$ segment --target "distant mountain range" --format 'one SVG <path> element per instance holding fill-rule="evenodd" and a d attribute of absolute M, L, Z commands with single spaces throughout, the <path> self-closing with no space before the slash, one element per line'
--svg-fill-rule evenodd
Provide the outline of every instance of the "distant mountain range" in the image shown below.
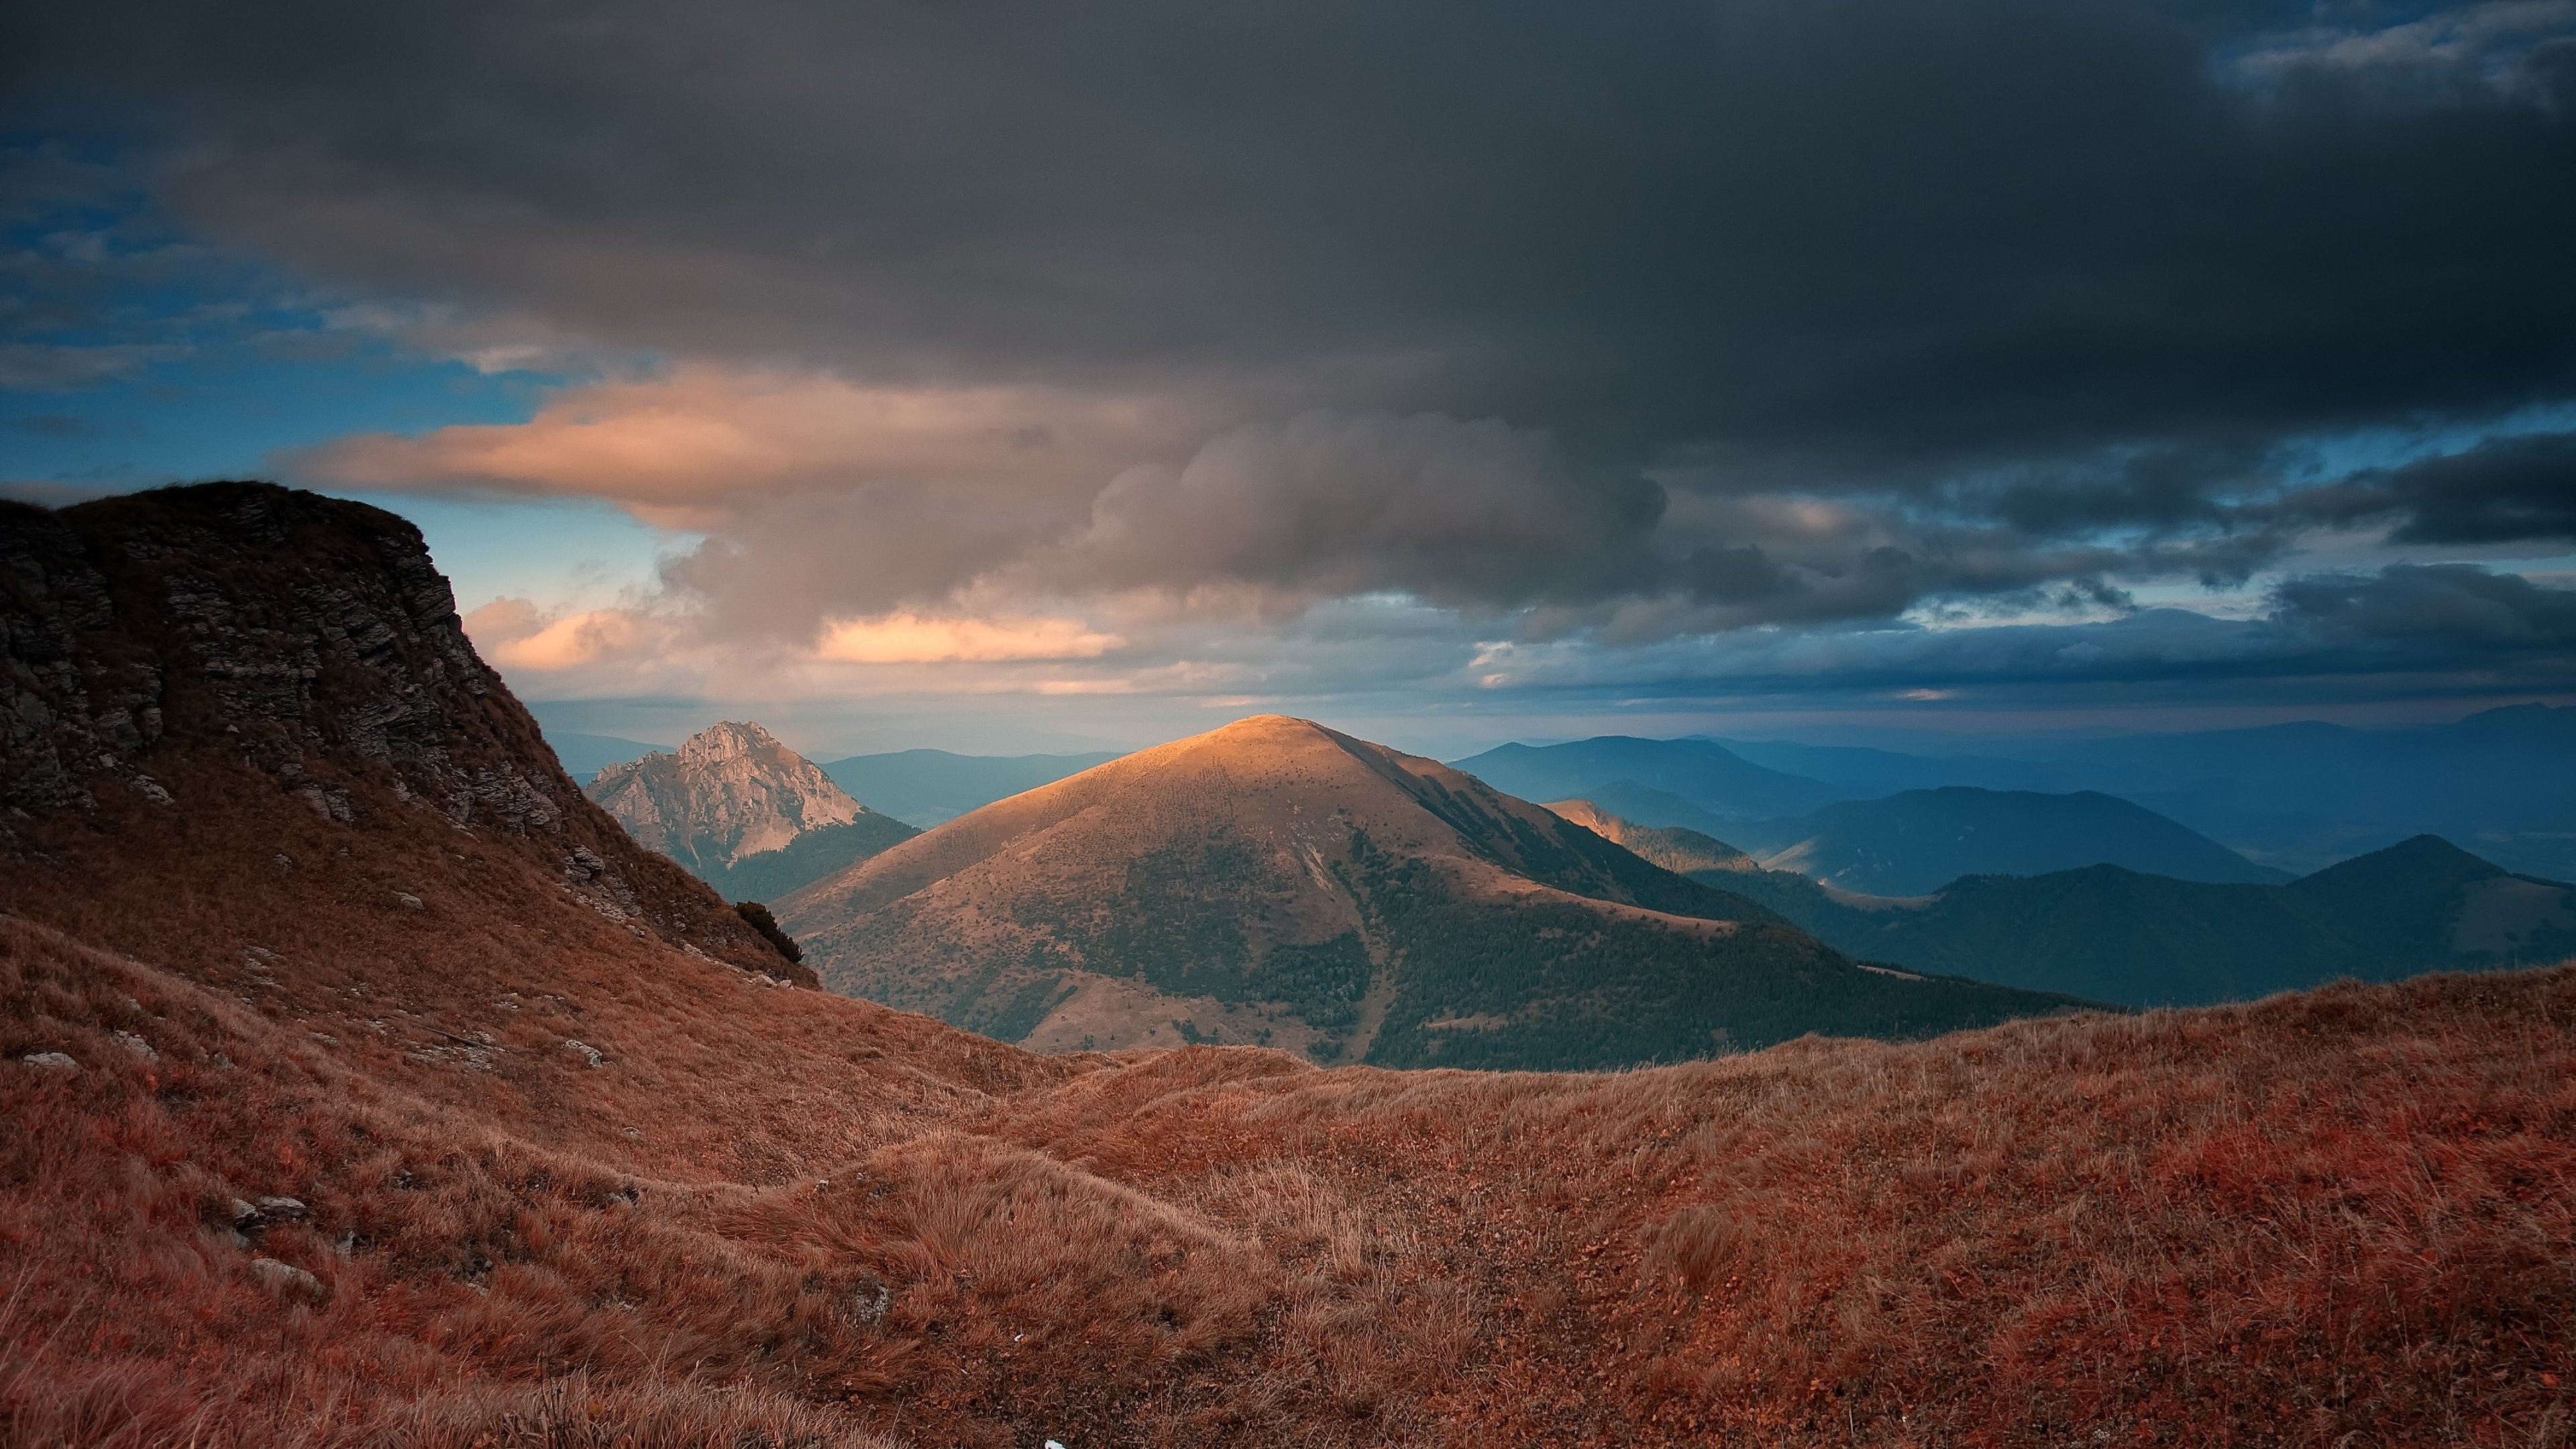
<path fill-rule="evenodd" d="M 769 901 L 920 833 L 916 828 L 858 803 L 815 766 L 755 723 L 721 722 L 692 737 L 673 753 L 658 752 L 601 770 L 584 791 L 614 816 L 640 844 L 671 858 L 733 899 Z"/>
<path fill-rule="evenodd" d="M 1606 799 L 1623 799 L 1623 806 L 1635 806 L 1644 790 L 1677 799 L 1716 821 L 1747 821 L 1801 815 L 1852 795 L 1849 791 L 1754 764 L 1715 742 L 1696 739 L 1664 740 L 1609 736 L 1548 746 L 1509 744 L 1451 764 L 1494 788 L 1530 801 L 1567 798 L 1605 799 L 1605 788 L 1612 787 Z"/>
<path fill-rule="evenodd" d="M 1836 804 L 1797 819 L 1746 824 L 1732 834 L 1768 868 L 1789 870 L 1850 891 L 1886 896 L 1918 895 L 1939 889 L 1964 875 L 2031 876 L 2090 865 L 2116 865 L 2141 873 L 2208 882 L 2279 883 L 2292 877 L 2255 863 L 2153 811 L 2099 792 L 2056 794 L 1952 786 Z"/>
<path fill-rule="evenodd" d="M 1773 741 L 1712 740 L 1757 765 L 1810 779 L 1855 797 L 1951 785 L 2060 792 L 2097 789 L 2154 809 L 2268 864 L 2302 873 L 2427 832 L 2463 841 L 2506 868 L 2576 879 L 2576 707 L 2527 704 L 2488 710 L 2445 725 L 2362 730 L 2312 721 L 2238 730 L 2060 740 L 2018 737 L 1979 741 L 1973 754 L 1935 755 Z"/>
<path fill-rule="evenodd" d="M 2127 801 L 2094 792 L 2062 794 L 1952 786 L 1869 799 L 1851 799 L 1848 789 L 1754 765 L 1715 741 L 1606 737 L 1552 746 L 1508 745 L 1456 763 L 1456 767 L 1504 791 L 1535 800 L 1579 799 L 1637 826 L 1676 827 L 1735 841 L 1770 867 L 1788 869 L 1852 890 L 1885 895 L 1921 894 L 1968 873 L 2037 874 L 2095 864 L 2111 864 L 2193 880 L 2279 882 L 2289 874 L 2258 865 L 2176 822 Z"/>
<path fill-rule="evenodd" d="M 931 748 L 847 757 L 820 766 L 843 789 L 881 811 L 925 830 L 999 800 L 1044 785 L 1118 758 L 1115 752 L 1068 755 L 969 756 Z"/>
<path fill-rule="evenodd" d="M 1818 1033 L 1911 1037 L 2070 1006 L 2065 998 L 1858 965 L 1759 904 L 1653 865 L 1593 833 L 1445 767 L 1294 719 L 1267 716 L 1126 757 L 971 813 L 788 897 L 779 913 L 830 986 L 1050 1050 L 1207 1040 L 1270 1042 L 1317 1058 L 1418 1066 L 1591 1067 L 1693 1057 Z"/>
<path fill-rule="evenodd" d="M 1709 860 L 1693 877 L 1760 901 L 1856 958 L 2137 1006 L 2186 1005 L 2246 999 L 2348 977 L 2384 981 L 2426 971 L 2548 962 L 2576 955 L 2576 886 L 2509 873 L 2434 836 L 2419 837 L 2282 885 L 2193 882 L 2106 865 L 2024 877 L 1989 875 L 1961 878 L 1926 900 L 1855 895 L 1793 872 L 1760 869 L 1732 847 L 1687 830 L 1636 828 L 1577 801 L 1552 807 L 1616 840 L 1637 840 L 1674 858 Z"/>

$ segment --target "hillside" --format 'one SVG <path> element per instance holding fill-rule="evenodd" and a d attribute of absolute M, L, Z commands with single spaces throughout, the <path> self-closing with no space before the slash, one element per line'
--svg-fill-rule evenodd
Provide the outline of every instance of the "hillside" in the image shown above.
<path fill-rule="evenodd" d="M 700 883 L 630 842 L 555 766 L 523 712 L 455 630 L 451 601 L 409 525 L 362 505 L 234 485 L 112 500 L 52 514 L 0 506 L 0 984 L 0 1443 L 481 1449 L 1215 1444 L 2287 1444 L 2549 1443 L 2565 1426 L 2565 1345 L 2575 1340 L 2576 980 L 2568 969 L 2342 988 L 2224 1010 L 2030 1020 L 1919 1044 L 1807 1041 L 1714 1062 L 1583 1077 L 1327 1069 L 1247 1048 L 1038 1056 L 865 1002 L 766 984 L 777 961 Z"/>
<path fill-rule="evenodd" d="M 821 767 L 841 787 L 885 813 L 925 830 L 1004 798 L 1062 779 L 1118 757 L 1114 753 L 1008 756 L 971 756 L 934 749 L 914 749 L 836 759 Z"/>
<path fill-rule="evenodd" d="M 1704 829 L 1711 822 L 1751 821 L 1803 814 L 1855 793 L 1751 763 L 1718 744 L 1704 739 L 1657 740 L 1609 736 L 1548 746 L 1509 744 L 1451 764 L 1496 789 L 1526 800 L 1589 798 L 1645 823 L 1681 825 Z M 1662 818 L 1635 790 L 1662 792 L 1706 813 L 1706 818 Z"/>
<path fill-rule="evenodd" d="M 2092 792 L 2065 794 L 1946 787 L 1834 804 L 1797 819 L 1745 823 L 1732 834 L 1768 868 L 1793 871 L 1844 890 L 1886 896 L 1926 895 L 1965 875 L 2036 875 L 2103 863 L 2191 881 L 2276 883 L 2289 878 L 2281 872 L 2255 864 L 2202 835 L 2128 801 Z"/>
<path fill-rule="evenodd" d="M 1788 871 L 1733 872 L 1706 877 L 1770 906 L 1847 954 L 1929 972 L 1977 972 L 1983 980 L 2141 1007 L 2204 1004 L 2248 999 L 2346 978 L 2385 981 L 2425 972 L 2548 962 L 2576 956 L 2576 887 L 2509 874 L 2434 837 L 2422 837 L 2284 885 L 2215 884 L 2144 874 L 2110 865 L 2026 877 L 1969 876 L 1928 898 L 1880 898 L 1836 892 Z"/>
<path fill-rule="evenodd" d="M 832 988 L 921 1011 L 1000 1037 L 1055 1049 L 1193 1040 L 1280 1044 L 1315 1058 L 1388 1064 L 1590 1067 L 1689 1057 L 1819 1032 L 1906 1037 L 2062 1008 L 2062 1000 L 1862 969 L 1742 897 L 1694 883 L 1451 769 L 1284 717 L 1260 717 L 1122 759 L 965 816 L 786 900 L 780 916 Z"/>
<path fill-rule="evenodd" d="M 1652 864 L 1685 876 L 1704 871 L 1732 873 L 1759 871 L 1759 864 L 1747 853 L 1696 830 L 1677 827 L 1640 825 L 1604 809 L 1601 802 L 1586 799 L 1548 802 L 1544 808 L 1611 841 Z M 1710 877 L 1706 882 L 1724 889 L 1727 881 L 1723 875 Z"/>
<path fill-rule="evenodd" d="M 675 753 L 656 752 L 602 769 L 584 791 L 619 820 L 638 842 L 673 859 L 735 900 L 770 900 L 832 874 L 919 833 L 918 829 L 861 805 L 814 765 L 755 723 L 719 722 L 689 739 Z"/>

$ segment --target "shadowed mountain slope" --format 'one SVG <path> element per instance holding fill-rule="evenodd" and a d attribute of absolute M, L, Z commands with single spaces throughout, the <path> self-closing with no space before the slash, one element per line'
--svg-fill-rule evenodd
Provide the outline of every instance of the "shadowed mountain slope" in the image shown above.
<path fill-rule="evenodd" d="M 2227 884 L 2179 880 L 2105 865 L 2032 876 L 1965 876 L 1930 897 L 1882 898 L 1839 891 L 1788 871 L 1714 872 L 1705 878 L 1770 905 L 1825 941 L 1857 957 L 1933 972 L 1975 972 L 1980 979 L 2143 1007 L 2244 1000 L 2341 979 L 2387 981 L 2428 971 L 2553 962 L 2576 954 L 2576 887 L 2510 874 L 2433 837 L 2422 837 L 2285 885 Z"/>
<path fill-rule="evenodd" d="M 721 722 L 687 740 L 675 753 L 658 752 L 606 768 L 584 789 L 642 844 L 670 857 L 733 899 L 764 900 L 784 895 L 920 833 L 916 828 L 868 808 L 845 793 L 820 769 L 754 723 Z"/>
<path fill-rule="evenodd" d="M 1588 740 L 1545 746 L 1509 744 L 1451 764 L 1496 789 L 1529 800 L 1580 798 L 1599 800 L 1646 823 L 1704 826 L 1700 820 L 1652 816 L 1650 804 L 1632 792 L 1646 789 L 1677 797 L 1719 821 L 1757 820 L 1802 814 L 1856 793 L 1751 763 L 1722 746 L 1706 739 L 1656 740 L 1607 735 Z M 1606 789 L 1618 803 L 1608 804 Z"/>
<path fill-rule="evenodd" d="M 1735 826 L 1733 834 L 1769 868 L 1789 870 L 1850 891 L 1896 896 L 1925 894 L 1965 875 L 2034 875 L 2098 864 L 2118 865 L 2137 872 L 2210 882 L 2276 883 L 2289 879 L 2284 873 L 2255 864 L 2202 835 L 2130 802 L 2090 791 L 2064 795 L 1949 787 L 1831 805 L 1800 818 Z"/>
<path fill-rule="evenodd" d="M 1038 1056 L 869 1003 L 769 984 L 766 949 L 695 880 L 631 842 L 555 771 L 525 716 L 466 644 L 415 532 L 375 509 L 271 489 L 206 488 L 0 517 L 0 1153 L 0 1444 L 479 1449 L 505 1445 L 973 1449 L 1019 1444 L 1560 1444 L 2547 1443 L 2564 1426 L 2564 1348 L 2575 1336 L 2576 1097 L 2576 971 L 2456 976 L 2205 1011 L 2033 1019 L 1926 1043 L 1820 1042 L 1648 1071 L 1563 1076 L 1318 1068 L 1247 1048 Z"/>
<path fill-rule="evenodd" d="M 1680 827 L 1640 825 L 1604 809 L 1601 803 L 1587 799 L 1549 802 L 1544 808 L 1609 840 L 1654 865 L 1687 876 L 1700 872 L 1740 873 L 1758 871 L 1761 867 L 1748 853 L 1698 831 Z M 1725 888 L 1724 876 L 1711 876 L 1707 882 Z"/>
<path fill-rule="evenodd" d="M 984 808 L 789 898 L 780 917 L 833 987 L 1051 1049 L 1201 1038 L 1276 1042 L 1316 1057 L 1408 1065 L 1599 1066 L 1697 1055 L 1815 1032 L 1907 1036 L 2062 1007 L 2061 1001 L 1865 971 L 1743 898 L 1687 880 L 1458 772 L 1295 719 L 1263 716 L 1132 756 Z"/>

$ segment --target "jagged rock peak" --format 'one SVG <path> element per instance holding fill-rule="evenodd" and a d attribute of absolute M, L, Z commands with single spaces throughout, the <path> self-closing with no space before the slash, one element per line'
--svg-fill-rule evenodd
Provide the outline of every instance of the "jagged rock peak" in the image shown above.
<path fill-rule="evenodd" d="M 756 722 L 725 722 L 715 724 L 686 740 L 675 753 L 656 752 L 634 762 L 606 767 L 587 788 L 587 793 L 623 823 L 638 842 L 699 870 L 727 867 L 747 857 L 783 849 L 807 831 L 851 823 L 872 812 L 841 790 L 819 767 L 782 743 Z"/>

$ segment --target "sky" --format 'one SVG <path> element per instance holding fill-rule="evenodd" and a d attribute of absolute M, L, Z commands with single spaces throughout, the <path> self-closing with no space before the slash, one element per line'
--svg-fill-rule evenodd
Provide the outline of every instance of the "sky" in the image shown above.
<path fill-rule="evenodd" d="M 999 751 L 1133 746 L 1277 709 L 1444 756 L 1515 738 L 1695 732 L 1884 743 L 2317 719 L 2400 725 L 2576 691 L 2576 0 L 2409 5 L 2202 0 L 1720 0 L 1622 5 L 792 0 L 395 4 L 101 0 L 0 15 L 0 493 L 50 504 L 180 480 L 255 475 L 381 504 L 422 525 L 478 645 L 550 726 L 668 743 L 717 718 L 758 718 L 812 754 L 920 746 Z"/>

